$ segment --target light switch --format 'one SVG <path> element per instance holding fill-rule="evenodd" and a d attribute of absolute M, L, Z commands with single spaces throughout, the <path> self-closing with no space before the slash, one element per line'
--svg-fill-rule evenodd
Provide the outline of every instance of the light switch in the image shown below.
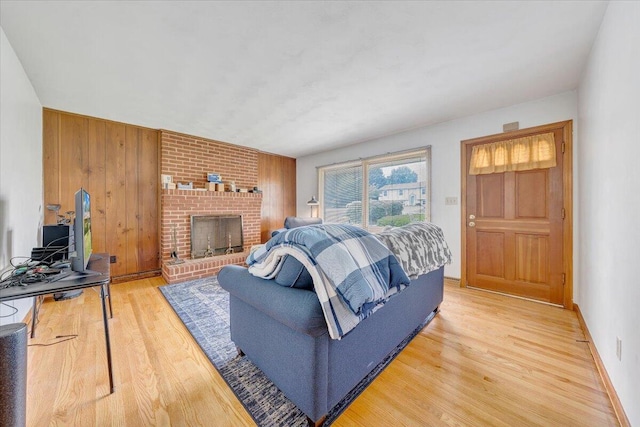
<path fill-rule="evenodd" d="M 446 197 L 445 200 L 445 205 L 456 205 L 458 204 L 458 200 L 457 197 Z"/>

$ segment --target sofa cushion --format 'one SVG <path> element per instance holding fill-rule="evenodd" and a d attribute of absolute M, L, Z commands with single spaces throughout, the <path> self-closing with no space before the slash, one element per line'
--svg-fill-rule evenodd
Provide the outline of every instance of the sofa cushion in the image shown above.
<path fill-rule="evenodd" d="M 300 217 L 290 216 L 286 218 L 284 224 L 285 228 L 289 229 L 309 225 L 322 224 L 322 219 L 313 217 Z"/>
<path fill-rule="evenodd" d="M 292 256 L 286 254 L 282 262 L 283 264 L 280 270 L 275 277 L 275 282 L 282 286 L 298 288 L 302 289 L 313 290 L 313 282 L 310 274 L 306 268 L 304 267 L 302 263 Z"/>
<path fill-rule="evenodd" d="M 313 291 L 283 287 L 276 284 L 274 280 L 267 280 L 251 275 L 245 267 L 234 265 L 227 265 L 221 269 L 218 275 L 218 283 L 232 295 L 236 297 L 279 322 L 299 332 L 315 337 L 328 334 L 327 326 L 321 306 L 317 296 Z"/>

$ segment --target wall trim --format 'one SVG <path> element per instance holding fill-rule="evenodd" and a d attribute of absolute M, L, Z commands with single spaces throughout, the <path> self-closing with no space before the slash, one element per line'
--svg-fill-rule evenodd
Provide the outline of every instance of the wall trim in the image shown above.
<path fill-rule="evenodd" d="M 617 394 L 595 345 L 579 307 L 578 304 L 574 303 L 573 308 L 577 315 L 581 327 L 585 336 L 586 340 L 597 369 L 603 382 L 606 391 L 609 397 L 620 425 L 624 427 L 630 427 L 631 425 Z"/>
<path fill-rule="evenodd" d="M 138 280 L 151 278 L 152 277 L 161 276 L 161 269 L 157 269 L 149 271 L 123 275 L 111 278 L 111 283 L 114 284 L 121 283 Z"/>

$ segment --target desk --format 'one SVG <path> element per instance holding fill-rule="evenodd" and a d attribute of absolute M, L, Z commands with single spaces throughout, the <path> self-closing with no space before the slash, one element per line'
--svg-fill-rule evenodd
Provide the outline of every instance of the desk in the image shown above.
<path fill-rule="evenodd" d="M 110 392 L 114 392 L 111 351 L 106 306 L 105 300 L 109 295 L 110 272 L 109 255 L 108 253 L 92 254 L 87 269 L 100 273 L 100 275 L 86 276 L 70 276 L 64 279 L 54 282 L 39 282 L 30 284 L 26 286 L 16 286 L 0 290 L 0 302 L 4 301 L 38 296 L 87 288 L 97 286 L 101 287 L 101 297 L 105 337 L 107 357 Z"/>

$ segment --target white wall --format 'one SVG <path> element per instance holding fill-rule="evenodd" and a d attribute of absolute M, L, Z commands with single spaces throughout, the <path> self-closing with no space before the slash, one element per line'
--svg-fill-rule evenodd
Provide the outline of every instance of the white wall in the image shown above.
<path fill-rule="evenodd" d="M 0 272 L 8 265 L 11 257 L 22 256 L 29 256 L 33 247 L 39 246 L 40 230 L 43 216 L 42 205 L 42 106 L 21 64 L 2 29 L 0 28 L 0 262 Z M 15 309 L 0 304 L 0 324 L 22 322 L 31 304 L 30 298 L 7 303 L 19 310 L 14 315 Z"/>
<path fill-rule="evenodd" d="M 582 243 L 580 257 L 577 263 L 581 281 L 576 298 L 603 362 L 622 403 L 631 425 L 640 426 L 640 264 L 640 143 L 640 3 L 626 2 L 610 2 L 579 87 L 578 100 L 581 139 L 578 160 L 580 164 L 578 208 L 581 220 L 580 234 Z M 616 358 L 616 337 L 622 338 L 622 361 Z"/>
<path fill-rule="evenodd" d="M 355 159 L 431 145 L 432 149 L 432 221 L 442 227 L 447 241 L 453 253 L 453 263 L 445 268 L 445 276 L 460 278 L 461 260 L 460 202 L 461 198 L 460 168 L 461 140 L 501 133 L 503 124 L 518 121 L 521 129 L 570 119 L 574 120 L 574 142 L 576 133 L 577 94 L 573 91 L 546 98 L 410 131 L 354 145 L 344 148 L 309 156 L 297 158 L 297 211 L 300 216 L 309 216 L 309 209 L 305 203 L 312 195 L 319 195 L 316 167 Z M 445 197 L 454 196 L 458 198 L 458 205 L 445 205 Z"/>

